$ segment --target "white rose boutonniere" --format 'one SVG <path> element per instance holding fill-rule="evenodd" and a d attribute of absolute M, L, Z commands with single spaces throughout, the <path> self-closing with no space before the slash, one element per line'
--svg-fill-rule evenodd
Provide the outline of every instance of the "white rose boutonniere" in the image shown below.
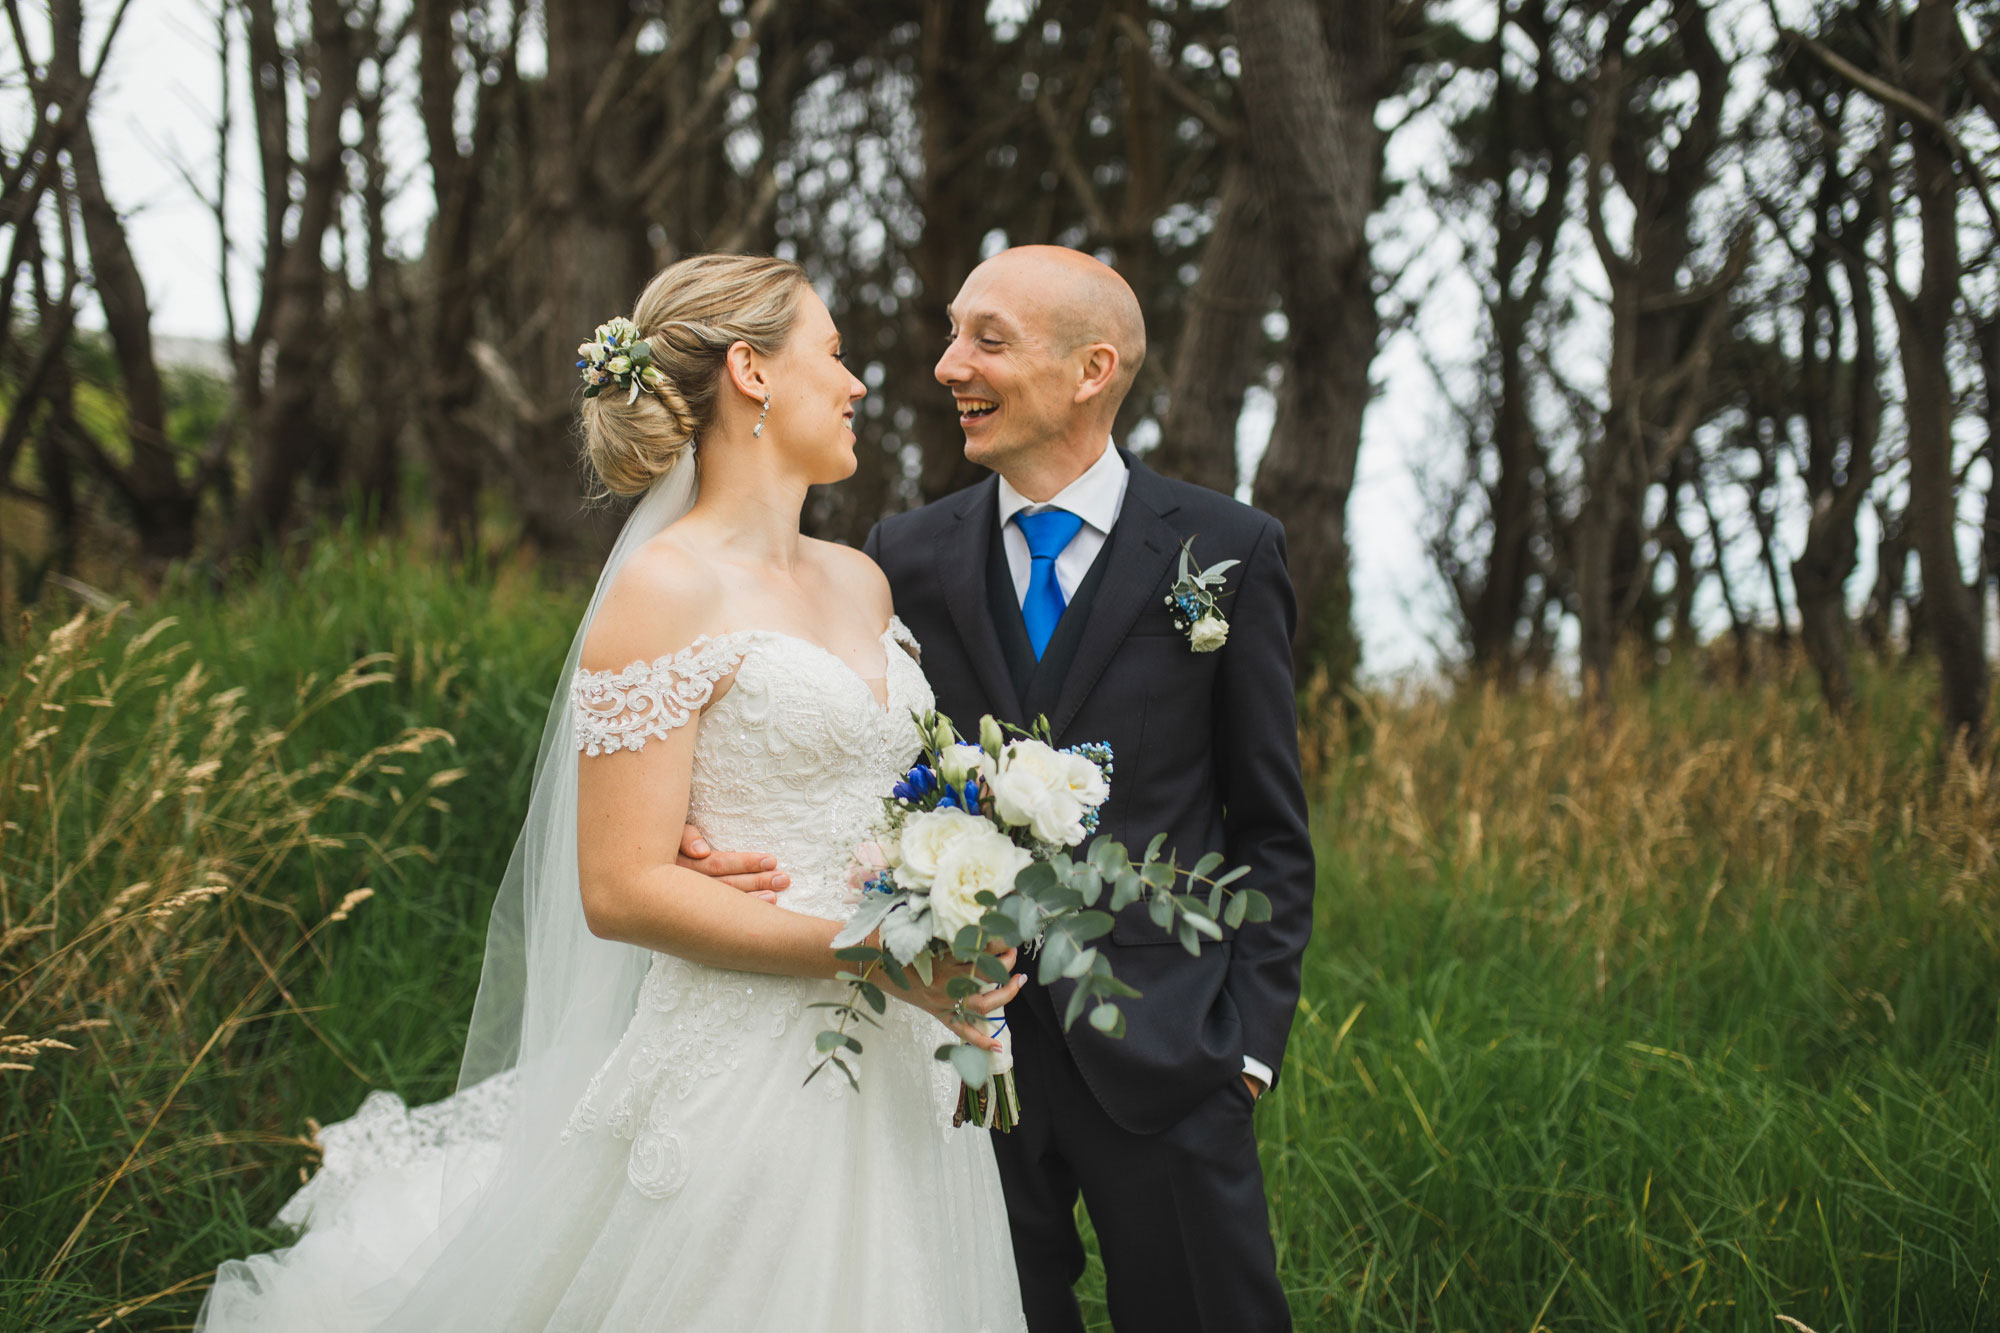
<path fill-rule="evenodd" d="M 1225 585 L 1225 573 L 1241 562 L 1233 559 L 1203 569 L 1193 563 L 1190 540 L 1183 543 L 1177 578 L 1166 599 L 1166 604 L 1178 629 L 1188 635 L 1192 652 L 1203 653 L 1217 651 L 1227 642 L 1229 626 L 1217 607 L 1217 591 Z"/>

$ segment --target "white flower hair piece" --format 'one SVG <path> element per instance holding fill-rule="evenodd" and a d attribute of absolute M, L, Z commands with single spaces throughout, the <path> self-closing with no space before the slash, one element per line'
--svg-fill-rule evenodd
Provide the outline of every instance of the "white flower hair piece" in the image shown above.
<path fill-rule="evenodd" d="M 593 339 L 578 345 L 576 364 L 585 387 L 584 398 L 595 398 L 608 386 L 629 387 L 628 404 L 635 402 L 640 390 L 657 391 L 665 381 L 663 375 L 652 363 L 652 348 L 629 319 L 618 317 L 597 326 Z"/>

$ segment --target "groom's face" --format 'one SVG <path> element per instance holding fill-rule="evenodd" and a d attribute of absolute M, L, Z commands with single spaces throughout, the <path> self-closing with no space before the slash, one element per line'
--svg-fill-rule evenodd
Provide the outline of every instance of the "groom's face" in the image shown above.
<path fill-rule="evenodd" d="M 1074 395 L 1077 377 L 1071 352 L 1051 336 L 1051 321 L 1035 297 L 1030 265 L 1002 265 L 990 261 L 972 273 L 948 309 L 951 325 L 947 344 L 934 372 L 938 381 L 952 392 L 966 440 L 965 453 L 970 461 L 1000 471 L 1069 433 L 1081 408 Z"/>

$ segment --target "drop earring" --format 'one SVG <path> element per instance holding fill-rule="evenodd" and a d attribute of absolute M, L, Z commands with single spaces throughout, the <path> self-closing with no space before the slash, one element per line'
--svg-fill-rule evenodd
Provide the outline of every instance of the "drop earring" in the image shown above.
<path fill-rule="evenodd" d="M 753 437 L 760 437 L 764 422 L 769 410 L 771 399 L 768 393 L 764 396 L 762 410 L 758 421 L 753 428 Z"/>

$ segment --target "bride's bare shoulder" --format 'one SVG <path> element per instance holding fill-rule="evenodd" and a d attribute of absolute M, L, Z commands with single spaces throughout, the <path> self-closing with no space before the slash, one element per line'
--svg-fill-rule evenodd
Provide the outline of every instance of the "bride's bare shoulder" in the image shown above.
<path fill-rule="evenodd" d="M 809 547 L 830 593 L 858 605 L 865 606 L 885 623 L 893 610 L 890 586 L 883 572 L 873 559 L 857 548 L 818 539 L 809 539 Z"/>
<path fill-rule="evenodd" d="M 618 670 L 635 661 L 649 661 L 681 650 L 702 634 L 715 632 L 718 627 L 711 623 L 720 600 L 717 572 L 708 560 L 670 540 L 658 537 L 633 553 L 611 582 L 592 621 L 579 664 L 590 670 Z"/>

